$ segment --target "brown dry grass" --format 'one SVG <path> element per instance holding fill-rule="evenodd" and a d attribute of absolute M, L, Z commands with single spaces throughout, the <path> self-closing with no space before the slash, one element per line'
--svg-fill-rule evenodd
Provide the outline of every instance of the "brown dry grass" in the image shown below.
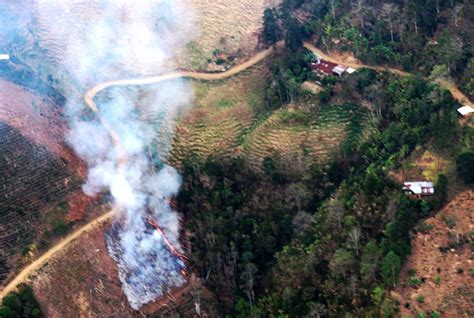
<path fill-rule="evenodd" d="M 450 168 L 450 161 L 442 155 L 433 151 L 428 150 L 424 148 L 421 148 L 414 151 L 402 164 L 401 168 L 391 174 L 398 182 L 422 180 L 433 181 L 434 183 L 437 179 L 439 173 L 447 173 Z"/>
<path fill-rule="evenodd" d="M 263 26 L 263 13 L 265 8 L 279 4 L 282 0 L 241 0 L 237 1 L 231 0 L 183 0 L 192 11 L 193 9 L 197 17 L 197 23 L 196 27 L 198 34 L 196 38 L 193 42 L 189 43 L 185 50 L 180 54 L 178 60 L 180 65 L 195 69 L 209 68 L 206 61 L 211 58 L 216 49 L 228 55 L 237 55 L 243 60 L 254 52 L 259 43 L 258 38 L 259 29 Z M 235 63 L 239 63 L 238 58 Z"/>
<path fill-rule="evenodd" d="M 419 312 L 429 313 L 435 311 L 441 313 L 443 317 L 474 317 L 474 306 L 472 301 L 474 296 L 474 277 L 470 270 L 474 267 L 471 247 L 468 242 L 458 247 L 453 247 L 444 253 L 440 251 L 440 247 L 445 247 L 456 242 L 464 236 L 472 236 L 474 215 L 474 190 L 465 190 L 458 195 L 434 217 L 424 222 L 433 228 L 422 233 L 417 233 L 412 241 L 413 252 L 405 264 L 399 278 L 400 285 L 392 295 L 400 301 L 401 315 L 414 316 Z M 415 276 L 425 281 L 420 285 L 412 288 L 408 285 L 409 269 L 416 270 Z M 418 301 L 420 295 L 424 297 L 424 302 Z M 461 274 L 459 269 L 464 270 Z"/>
<path fill-rule="evenodd" d="M 83 235 L 52 258 L 29 279 L 47 317 L 141 317 L 157 312 L 166 316 L 172 313 L 184 312 L 186 316 L 196 316 L 195 302 L 200 300 L 201 314 L 205 316 L 213 310 L 213 298 L 200 281 L 193 274 L 189 279 L 188 284 L 145 306 L 138 312 L 132 309 L 122 291 L 118 275 L 117 266 L 107 251 L 104 234 L 110 223 L 104 223 L 99 227 Z M 196 301 L 196 292 L 200 297 Z"/>

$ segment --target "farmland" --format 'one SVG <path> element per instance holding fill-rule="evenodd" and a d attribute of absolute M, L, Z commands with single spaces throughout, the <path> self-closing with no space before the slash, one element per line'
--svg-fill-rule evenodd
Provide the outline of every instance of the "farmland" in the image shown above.
<path fill-rule="evenodd" d="M 21 257 L 27 260 L 30 252 L 36 252 L 38 248 L 38 240 L 42 231 L 49 230 L 53 234 L 61 228 L 65 227 L 64 218 L 67 212 L 67 202 L 63 201 L 71 191 L 80 191 L 79 179 L 70 174 L 65 161 L 54 157 L 43 147 L 31 143 L 16 130 L 4 124 L 0 124 L 0 132 L 3 139 L 0 145 L 0 166 L 2 170 L 0 174 L 2 189 L 2 196 L 0 202 L 0 223 L 1 229 L 0 252 L 1 261 L 0 275 L 1 281 L 8 277 L 11 270 L 16 270 L 18 266 L 22 264 Z M 56 215 L 48 219 L 43 213 L 53 208 L 57 210 Z"/>
<path fill-rule="evenodd" d="M 363 138 L 363 123 L 367 121 L 366 110 L 352 105 L 322 105 L 303 101 L 287 108 L 274 111 L 262 111 L 269 73 L 266 61 L 230 79 L 214 83 L 195 82 L 194 86 L 195 92 L 195 105 L 178 122 L 170 159 L 171 163 L 178 166 L 186 156 L 204 160 L 211 155 L 219 157 L 244 156 L 255 168 L 259 169 L 264 158 L 277 155 L 286 160 L 299 162 L 305 167 L 314 160 L 322 164 L 326 163 L 338 148 L 341 142 L 347 138 Z M 354 128 L 351 123 L 362 123 L 361 127 Z"/>

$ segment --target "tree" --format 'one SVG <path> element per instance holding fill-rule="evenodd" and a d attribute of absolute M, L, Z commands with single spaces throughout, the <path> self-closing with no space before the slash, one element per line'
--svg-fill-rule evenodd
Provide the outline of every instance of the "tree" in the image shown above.
<path fill-rule="evenodd" d="M 381 272 L 384 282 L 387 286 L 391 286 L 395 287 L 397 280 L 398 275 L 401 268 L 401 261 L 398 255 L 394 252 L 390 250 L 382 260 L 381 268 L 382 266 Z"/>
<path fill-rule="evenodd" d="M 281 33 L 276 16 L 275 15 L 275 10 L 269 8 L 264 11 L 264 19 L 263 36 L 265 43 L 271 44 L 275 44 L 278 40 L 280 33 Z"/>
<path fill-rule="evenodd" d="M 466 151 L 459 156 L 456 161 L 456 166 L 458 175 L 463 179 L 465 183 L 470 184 L 474 184 L 474 151 Z"/>
<path fill-rule="evenodd" d="M 0 307 L 0 318 L 14 318 L 15 316 L 12 310 L 8 307 Z"/>
<path fill-rule="evenodd" d="M 451 69 L 454 63 L 458 60 L 460 51 L 459 47 L 455 43 L 452 35 L 447 29 L 443 29 L 438 41 L 439 43 L 439 52 L 441 57 L 442 57 L 448 68 L 448 71 L 451 72 Z"/>
<path fill-rule="evenodd" d="M 303 45 L 302 31 L 300 26 L 298 22 L 295 18 L 289 18 L 287 22 L 287 30 L 285 38 L 285 46 L 289 49 L 294 52 L 298 51 Z"/>
<path fill-rule="evenodd" d="M 330 262 L 329 266 L 331 270 L 331 272 L 337 276 L 342 275 L 345 279 L 347 276 L 355 262 L 355 259 L 351 252 L 348 251 L 344 249 L 338 249 L 334 254 Z"/>
<path fill-rule="evenodd" d="M 435 208 L 439 209 L 440 208 L 447 202 L 448 182 L 448 178 L 443 174 L 439 174 L 435 187 L 436 191 L 435 196 L 436 196 L 435 201 Z"/>
<path fill-rule="evenodd" d="M 28 285 L 23 284 L 18 287 L 18 292 L 11 292 L 5 296 L 2 302 L 2 307 L 0 307 L 0 318 L 17 317 L 43 317 L 39 304 L 34 295 L 33 289 Z"/>
<path fill-rule="evenodd" d="M 430 121 L 430 128 L 432 132 L 434 139 L 434 145 L 437 150 L 441 152 L 451 151 L 456 144 L 459 139 L 460 132 L 460 128 L 457 116 L 454 111 L 441 110 L 431 116 Z"/>
<path fill-rule="evenodd" d="M 380 259 L 381 253 L 380 249 L 375 241 L 371 240 L 364 246 L 361 258 L 360 269 L 361 278 L 366 282 L 371 282 L 375 280 L 376 276 L 375 277 L 376 272 Z"/>

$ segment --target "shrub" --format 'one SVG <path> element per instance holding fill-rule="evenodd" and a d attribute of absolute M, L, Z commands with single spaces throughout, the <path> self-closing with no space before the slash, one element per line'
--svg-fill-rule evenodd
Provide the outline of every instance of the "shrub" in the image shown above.
<path fill-rule="evenodd" d="M 426 221 L 421 221 L 423 222 L 420 222 L 416 229 L 418 231 L 424 234 L 426 234 L 430 232 L 433 228 L 433 225 L 430 224 L 425 222 Z M 411 276 L 414 276 L 412 275 L 408 274 Z"/>
<path fill-rule="evenodd" d="M 69 225 L 63 221 L 61 220 L 54 220 L 51 225 L 52 225 L 52 231 L 54 235 L 64 235 L 68 233 L 69 229 Z"/>
<path fill-rule="evenodd" d="M 322 91 L 318 94 L 318 95 L 320 102 L 324 104 L 329 102 L 331 98 L 331 91 L 330 89 L 326 89 Z"/>
<path fill-rule="evenodd" d="M 465 183 L 470 184 L 474 184 L 474 151 L 466 151 L 459 156 L 456 161 L 456 166 L 458 175 L 463 179 Z"/>
<path fill-rule="evenodd" d="M 432 318 L 440 318 L 441 316 L 441 314 L 440 313 L 436 311 L 432 311 L 430 315 L 431 317 Z"/>
<path fill-rule="evenodd" d="M 426 316 L 424 312 L 417 312 L 416 317 L 417 318 L 425 318 Z"/>
<path fill-rule="evenodd" d="M 422 281 L 418 277 L 414 276 L 415 277 L 410 277 L 408 280 L 408 282 L 409 286 L 414 287 L 421 285 Z"/>
<path fill-rule="evenodd" d="M 416 273 L 416 269 L 410 268 L 407 272 L 410 277 L 411 277 L 415 276 L 417 272 Z"/>

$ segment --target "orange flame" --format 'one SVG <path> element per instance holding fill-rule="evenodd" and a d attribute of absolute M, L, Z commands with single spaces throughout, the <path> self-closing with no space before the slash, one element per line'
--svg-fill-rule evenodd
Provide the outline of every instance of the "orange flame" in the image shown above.
<path fill-rule="evenodd" d="M 186 259 L 186 257 L 177 251 L 174 247 L 166 237 L 163 231 L 156 223 L 153 219 L 147 219 L 148 224 L 150 224 L 160 235 L 163 239 L 165 243 L 168 247 L 172 254 L 180 259 L 184 263 Z M 183 276 L 187 275 L 186 271 L 183 269 L 179 270 Z"/>

